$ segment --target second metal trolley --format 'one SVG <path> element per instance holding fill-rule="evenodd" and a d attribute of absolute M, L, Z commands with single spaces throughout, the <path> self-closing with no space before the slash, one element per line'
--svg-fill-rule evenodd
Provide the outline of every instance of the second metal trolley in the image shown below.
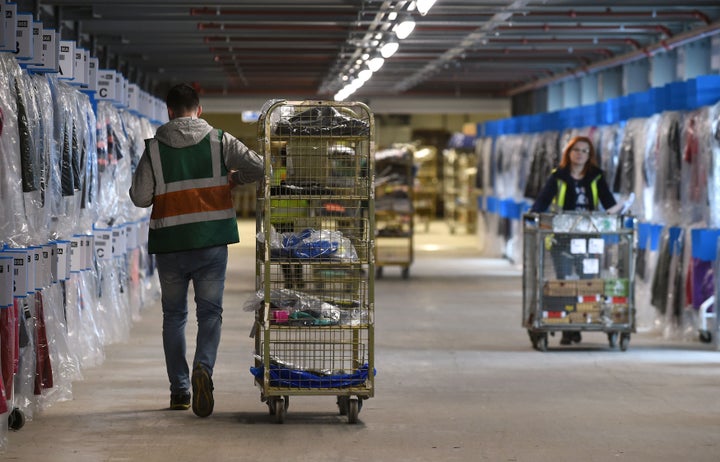
<path fill-rule="evenodd" d="M 251 371 L 272 416 L 280 423 L 284 422 L 291 396 L 326 395 L 335 397 L 339 412 L 355 424 L 364 399 L 374 396 L 374 263 L 373 116 L 365 104 L 316 101 L 268 101 L 259 121 L 260 143 L 265 160 L 266 176 L 258 194 L 257 223 L 256 287 L 258 299 L 255 328 L 255 361 Z"/>
<path fill-rule="evenodd" d="M 409 270 L 414 258 L 414 243 L 413 174 L 413 154 L 414 148 L 410 145 L 398 145 L 392 148 L 375 152 L 376 180 L 375 188 L 376 194 L 375 213 L 376 233 L 375 258 L 376 278 L 380 279 L 383 275 L 383 267 L 388 266 L 400 266 L 403 279 L 407 279 L 409 275 Z"/>
<path fill-rule="evenodd" d="M 524 218 L 523 311 L 522 324 L 527 330 L 533 347 L 541 351 L 548 349 L 548 334 L 570 331 L 575 333 L 596 331 L 606 333 L 610 347 L 618 346 L 624 351 L 628 347 L 631 333 L 635 331 L 634 280 L 634 238 L 635 220 L 631 217 L 598 213 L 564 213 L 560 214 L 527 214 Z"/>

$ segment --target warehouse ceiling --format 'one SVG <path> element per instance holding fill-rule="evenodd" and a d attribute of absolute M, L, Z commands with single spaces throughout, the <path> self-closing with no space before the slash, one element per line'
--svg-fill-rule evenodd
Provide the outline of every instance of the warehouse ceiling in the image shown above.
<path fill-rule="evenodd" d="M 408 37 L 398 41 L 400 47 L 355 93 L 356 97 L 406 96 L 413 97 L 505 97 L 541 87 L 564 77 L 602 70 L 640 59 L 720 33 L 720 2 L 716 0 L 610 0 L 601 4 L 587 0 L 438 0 L 424 16 L 419 13 L 413 0 L 284 0 L 191 2 L 184 0 L 54 0 L 19 2 L 19 11 L 35 11 L 44 25 L 60 23 L 63 39 L 72 39 L 100 58 L 101 66 L 119 70 L 130 80 L 153 94 L 161 94 L 170 84 L 182 81 L 194 81 L 204 94 L 215 95 L 331 98 L 363 69 L 355 66 L 365 53 L 371 58 L 382 44 L 395 38 L 394 26 L 404 15 L 412 17 L 417 25 Z"/>

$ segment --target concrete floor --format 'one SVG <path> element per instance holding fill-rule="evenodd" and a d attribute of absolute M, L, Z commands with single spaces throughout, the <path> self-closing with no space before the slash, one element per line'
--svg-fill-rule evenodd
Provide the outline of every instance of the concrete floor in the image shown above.
<path fill-rule="evenodd" d="M 248 336 L 253 316 L 241 308 L 254 289 L 253 224 L 241 221 L 242 243 L 232 247 L 222 343 L 215 374 L 215 413 L 208 419 L 199 419 L 190 412 L 169 411 L 167 385 L 161 348 L 159 303 L 146 308 L 128 343 L 108 346 L 103 365 L 83 371 L 84 379 L 73 384 L 71 401 L 60 402 L 38 414 L 19 431 L 10 433 L 3 460 L 56 462 L 183 461 L 591 461 L 720 461 L 720 353 L 698 343 L 672 343 L 650 334 L 634 334 L 628 351 L 609 350 L 604 333 L 587 333 L 581 345 L 560 348 L 558 336 L 550 339 L 550 352 L 534 351 L 521 324 L 521 269 L 503 260 L 481 258 L 475 236 L 450 235 L 442 222 L 433 222 L 428 233 L 418 232 L 409 280 L 402 280 L 399 268 L 386 267 L 383 278 L 376 282 L 376 396 L 363 404 L 358 425 L 349 425 L 330 397 L 292 397 L 284 425 L 273 423 L 248 371 L 254 344 Z"/>

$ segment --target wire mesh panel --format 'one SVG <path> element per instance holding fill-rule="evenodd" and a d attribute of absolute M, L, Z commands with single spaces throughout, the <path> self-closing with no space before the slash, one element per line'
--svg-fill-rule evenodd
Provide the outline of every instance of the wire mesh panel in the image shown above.
<path fill-rule="evenodd" d="M 587 214 L 568 213 L 557 215 L 526 215 L 524 232 L 523 311 L 523 324 L 528 330 L 535 347 L 546 340 L 546 336 L 533 334 L 567 330 L 607 331 L 612 347 L 618 334 L 622 334 L 621 341 L 629 341 L 629 333 L 634 331 L 634 220 L 627 217 L 597 213 Z"/>
<path fill-rule="evenodd" d="M 319 101 L 271 101 L 264 107 L 260 123 L 260 137 L 266 164 L 266 179 L 258 196 L 256 285 L 260 299 L 256 317 L 256 359 L 253 373 L 272 412 L 282 421 L 281 399 L 286 402 L 291 394 L 337 394 L 341 412 L 348 413 L 352 423 L 357 417 L 358 401 L 373 396 L 373 284 L 374 208 L 372 139 L 373 117 L 368 108 L 360 103 L 338 103 Z"/>

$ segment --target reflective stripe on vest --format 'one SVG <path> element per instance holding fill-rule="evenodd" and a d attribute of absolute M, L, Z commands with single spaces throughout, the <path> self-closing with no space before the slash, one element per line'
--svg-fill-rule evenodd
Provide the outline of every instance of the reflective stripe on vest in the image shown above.
<path fill-rule="evenodd" d="M 213 131 L 207 136 L 210 144 L 210 157 L 212 172 L 212 177 L 195 179 L 184 179 L 167 183 L 163 171 L 159 142 L 155 139 L 149 140 L 148 147 L 155 180 L 155 196 L 153 200 L 153 209 L 150 222 L 150 229 L 156 229 L 179 225 L 231 218 L 235 218 L 235 212 L 229 192 L 230 188 L 227 175 L 223 173 L 220 132 Z"/>
<path fill-rule="evenodd" d="M 567 183 L 563 180 L 559 179 L 557 180 L 558 186 L 558 192 L 555 198 L 554 197 L 554 201 L 561 210 L 564 208 L 565 199 L 567 190 Z M 599 197 L 597 182 L 601 177 L 599 174 L 590 184 L 592 199 L 593 209 L 596 210 L 598 209 Z"/>

